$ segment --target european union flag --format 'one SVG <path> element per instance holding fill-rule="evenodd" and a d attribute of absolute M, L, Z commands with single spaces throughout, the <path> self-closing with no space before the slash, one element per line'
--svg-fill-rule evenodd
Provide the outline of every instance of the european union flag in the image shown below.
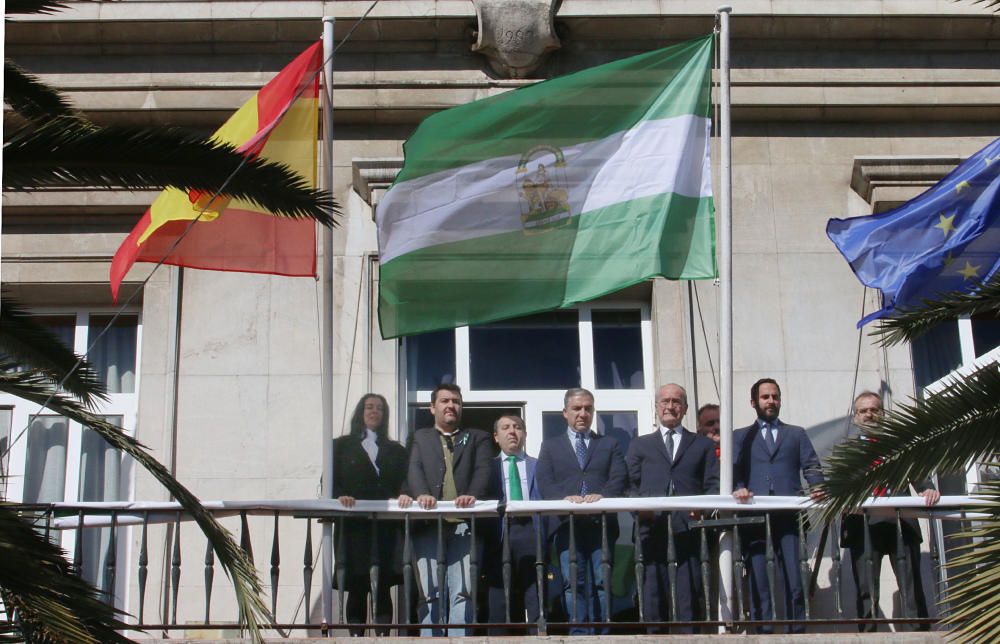
<path fill-rule="evenodd" d="M 924 302 L 955 291 L 972 291 L 994 275 L 1000 267 L 1000 141 L 999 138 L 962 163 L 940 182 L 906 204 L 884 213 L 848 219 L 830 219 L 827 225 L 827 234 L 850 264 L 858 279 L 866 286 L 881 290 L 883 308 L 859 321 L 858 326 L 902 310 L 919 307 Z"/>

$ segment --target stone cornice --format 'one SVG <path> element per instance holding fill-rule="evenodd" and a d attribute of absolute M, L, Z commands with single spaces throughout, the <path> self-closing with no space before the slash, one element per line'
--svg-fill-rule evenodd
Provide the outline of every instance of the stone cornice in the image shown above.
<path fill-rule="evenodd" d="M 950 155 L 914 155 L 910 156 L 855 156 L 850 187 L 877 210 L 877 203 L 882 202 L 896 202 L 909 199 L 938 182 L 965 159 L 962 157 Z"/>

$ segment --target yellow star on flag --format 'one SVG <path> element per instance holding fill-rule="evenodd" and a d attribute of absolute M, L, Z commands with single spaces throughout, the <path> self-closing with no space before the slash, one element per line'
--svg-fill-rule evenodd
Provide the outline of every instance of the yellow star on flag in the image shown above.
<path fill-rule="evenodd" d="M 957 214 L 953 213 L 952 215 L 947 217 L 943 214 L 939 214 L 939 223 L 934 226 L 935 227 L 941 229 L 946 239 L 950 232 L 954 232 L 956 229 L 953 224 L 953 221 Z"/>
<path fill-rule="evenodd" d="M 962 181 L 955 186 L 956 195 L 961 194 L 963 190 L 967 190 L 971 188 L 971 186 L 968 181 Z"/>
<path fill-rule="evenodd" d="M 954 263 L 955 259 L 952 252 L 950 250 L 943 260 L 943 266 L 945 269 L 949 268 Z"/>
<path fill-rule="evenodd" d="M 972 266 L 970 262 L 966 261 L 964 268 L 958 271 L 966 280 L 978 278 L 981 265 Z"/>

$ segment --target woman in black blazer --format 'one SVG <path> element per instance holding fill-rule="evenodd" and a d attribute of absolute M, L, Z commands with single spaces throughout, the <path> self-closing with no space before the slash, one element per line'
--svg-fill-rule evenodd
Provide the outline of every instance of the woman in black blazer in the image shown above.
<path fill-rule="evenodd" d="M 350 433 L 333 441 L 334 457 L 333 496 L 347 507 L 352 507 L 356 499 L 371 500 L 395 499 L 401 491 L 407 472 L 406 450 L 398 442 L 390 440 L 387 435 L 389 408 L 384 396 L 366 393 L 358 403 L 351 418 Z M 343 532 L 334 536 L 334 551 L 339 570 L 342 563 L 345 571 L 344 589 L 347 593 L 345 612 L 348 623 L 367 623 L 367 601 L 370 594 L 370 567 L 373 562 L 374 526 L 370 519 L 352 517 L 337 520 L 336 529 Z M 389 591 L 391 586 L 401 583 L 401 561 L 398 525 L 384 521 L 378 524 L 376 545 L 379 567 L 376 623 L 393 623 L 393 610 Z M 363 629 L 352 628 L 351 636 L 362 636 Z M 377 635 L 388 635 L 388 629 L 377 629 Z"/>

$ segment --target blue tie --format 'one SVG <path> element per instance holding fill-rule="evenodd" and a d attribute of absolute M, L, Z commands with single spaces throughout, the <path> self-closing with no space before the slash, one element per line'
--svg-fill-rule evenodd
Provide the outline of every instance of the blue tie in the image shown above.
<path fill-rule="evenodd" d="M 765 444 L 770 454 L 773 454 L 775 450 L 775 444 L 771 429 L 771 425 L 768 423 L 764 423 L 764 428 L 763 426 Z"/>
<path fill-rule="evenodd" d="M 586 458 L 587 448 L 584 439 L 584 435 L 582 432 L 576 434 L 576 444 L 575 448 L 576 454 L 580 468 L 583 470 Z M 585 478 L 582 483 L 580 492 L 581 496 L 586 496 L 588 492 Z"/>

